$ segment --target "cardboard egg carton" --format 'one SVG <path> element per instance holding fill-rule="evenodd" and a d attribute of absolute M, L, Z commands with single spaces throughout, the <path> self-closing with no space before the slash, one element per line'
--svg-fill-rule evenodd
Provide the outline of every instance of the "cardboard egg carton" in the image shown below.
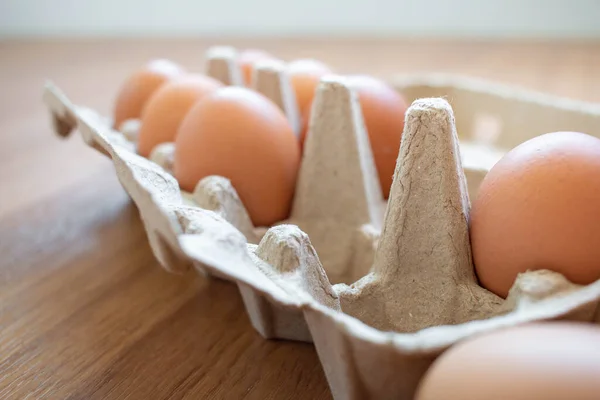
<path fill-rule="evenodd" d="M 383 200 L 357 97 L 342 77 L 324 77 L 316 95 L 290 219 L 272 227 L 254 227 L 233 186 L 223 177 L 208 177 L 199 182 L 193 193 L 182 192 L 171 172 L 173 144 L 160 145 L 147 160 L 134 152 L 138 122 L 130 121 L 116 132 L 110 121 L 87 108 L 74 105 L 56 86 L 47 83 L 43 98 L 52 114 L 55 131 L 64 137 L 77 128 L 85 142 L 111 158 L 120 181 L 138 207 L 154 253 L 164 268 L 174 272 L 192 268 L 237 283 L 253 327 L 264 337 L 314 342 L 335 399 L 411 399 L 425 370 L 446 348 L 473 335 L 531 321 L 562 319 L 600 322 L 600 281 L 584 286 L 572 284 L 559 274 L 544 270 L 520 274 L 505 301 L 478 285 L 473 267 L 468 229 L 470 203 L 484 175 L 505 151 L 536 135 L 559 130 L 577 130 L 600 136 L 600 107 L 464 78 L 431 75 L 398 79 L 394 84 L 412 104 L 406 115 L 406 122 L 389 201 Z M 267 62 L 256 69 L 253 86 L 281 107 L 298 133 L 301 125 L 284 63 Z M 232 48 L 219 48 L 209 51 L 207 73 L 229 84 L 242 84 Z"/>

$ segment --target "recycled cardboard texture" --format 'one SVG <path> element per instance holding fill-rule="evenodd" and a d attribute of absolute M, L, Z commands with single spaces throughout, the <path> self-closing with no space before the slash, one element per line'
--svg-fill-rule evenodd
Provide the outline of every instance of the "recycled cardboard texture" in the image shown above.
<path fill-rule="evenodd" d="M 327 272 L 330 281 L 352 283 L 368 272 L 374 252 L 370 231 L 379 231 L 385 205 L 382 195 L 356 94 L 343 84 L 343 78 L 329 77 L 324 79 L 320 90 L 314 101 L 314 106 L 305 145 L 304 156 L 299 174 L 294 204 L 289 222 L 297 225 L 309 235 Z"/>
<path fill-rule="evenodd" d="M 286 116 L 295 134 L 299 137 L 302 127 L 296 100 L 290 80 L 285 71 L 285 64 L 281 61 L 271 60 L 262 61 L 255 66 L 252 79 L 254 89 L 269 98 L 278 106 L 279 106 Z"/>
<path fill-rule="evenodd" d="M 207 55 L 207 75 L 208 75 L 222 82 L 227 85 L 242 86 L 243 84 L 243 79 L 241 70 L 236 61 L 237 52 L 235 48 L 227 46 L 216 46 L 208 50 Z"/>
<path fill-rule="evenodd" d="M 129 141 L 133 143 L 137 143 L 139 131 L 142 122 L 138 119 L 128 119 L 123 122 L 118 129 L 125 137 Z M 158 148 L 160 146 L 160 145 L 156 147 Z M 156 148 L 153 150 L 156 151 Z"/>
<path fill-rule="evenodd" d="M 175 146 L 173 142 L 168 142 L 166 143 L 162 143 L 155 146 L 151 153 L 149 157 L 150 160 L 159 165 L 172 174 L 173 168 L 174 158 L 174 154 Z M 134 134 L 132 129 L 130 129 L 127 134 L 123 133 L 129 139 L 129 137 L 137 137 L 137 134 Z"/>
<path fill-rule="evenodd" d="M 501 134 L 491 143 L 500 149 L 511 149 L 532 138 L 546 133 L 560 131 L 578 131 L 600 137 L 600 104 L 579 101 L 531 91 L 516 87 L 486 82 L 478 79 L 438 74 L 431 74 L 415 77 L 397 77 L 392 83 L 410 102 L 420 97 L 446 97 L 452 105 L 455 115 L 459 115 L 456 127 L 461 138 L 470 141 L 478 141 L 472 131 L 480 116 L 488 116 L 496 119 L 501 128 Z"/>
<path fill-rule="evenodd" d="M 502 300 L 477 284 L 472 263 L 468 229 L 469 202 L 459 152 L 452 110 L 445 100 L 437 98 L 416 100 L 406 113 L 406 124 L 383 229 L 376 252 L 372 273 L 354 285 L 341 291 L 343 310 L 379 329 L 412 332 L 432 325 L 455 324 L 494 315 Z M 410 301 L 397 301 L 406 296 Z"/>
<path fill-rule="evenodd" d="M 253 325 L 263 336 L 313 341 L 335 398 L 411 399 L 424 372 L 438 355 L 454 343 L 475 334 L 530 321 L 564 318 L 600 323 L 600 281 L 583 287 L 572 284 L 559 274 L 542 270 L 519 275 L 506 301 L 477 286 L 472 271 L 467 232 L 468 202 L 452 108 L 442 99 L 422 99 L 413 104 L 407 114 L 405 131 L 382 233 L 378 231 L 376 182 L 370 153 L 353 95 L 341 78 L 324 81 L 318 92 L 291 221 L 299 220 L 299 227 L 283 223 L 268 230 L 257 245 L 248 243 L 248 234 L 262 231 L 249 227 L 240 214 L 244 208 L 224 178 L 210 177 L 200 183 L 193 194 L 181 193 L 174 178 L 158 165 L 133 153 L 135 146 L 92 110 L 74 106 L 55 86 L 47 85 L 43 97 L 53 116 L 57 132 L 66 135 L 76 126 L 87 143 L 111 157 L 120 181 L 139 208 L 155 255 L 165 268 L 176 272 L 192 266 L 238 283 Z M 533 111 L 528 115 L 533 131 L 546 127 L 534 111 L 571 117 L 586 132 L 599 135 L 600 111 L 582 103 L 547 102 L 542 97 L 501 90 L 476 82 L 445 80 L 454 102 L 462 103 L 461 95 L 470 96 L 473 110 L 492 98 L 505 130 L 513 102 Z M 320 249 L 327 242 L 310 218 L 324 216 L 331 210 L 342 220 L 330 222 L 329 236 L 351 235 L 340 230 L 358 230 L 364 243 L 370 244 L 374 258 L 358 258 L 362 267 L 330 270 L 349 281 L 362 274 L 356 283 L 331 285 L 326 273 L 340 255 L 321 256 Z M 309 179 L 301 176 L 312 170 L 306 164 L 323 162 L 323 170 L 313 169 L 326 177 L 337 168 L 346 167 L 358 175 L 341 177 L 356 198 L 318 198 L 319 176 L 314 175 L 314 188 Z M 410 96 L 441 90 L 436 77 L 428 87 L 427 80 L 404 81 L 401 87 Z M 330 164 L 318 150 L 327 143 L 329 133 L 339 138 L 336 154 Z M 467 177 L 471 167 L 480 174 L 486 167 L 463 159 Z M 212 205 L 213 211 L 198 207 L 193 199 Z M 315 194 L 315 201 L 301 197 L 305 193 Z M 348 206 L 348 220 L 338 207 Z M 518 141 L 508 136 L 507 144 Z M 477 111 L 468 111 L 469 120 Z M 334 124 L 333 114 L 341 120 Z"/>

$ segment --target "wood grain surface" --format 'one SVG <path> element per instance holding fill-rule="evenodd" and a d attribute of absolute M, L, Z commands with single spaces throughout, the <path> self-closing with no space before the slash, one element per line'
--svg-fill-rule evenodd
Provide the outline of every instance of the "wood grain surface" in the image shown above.
<path fill-rule="evenodd" d="M 369 73 L 386 78 L 398 72 L 441 71 L 472 75 L 580 99 L 600 101 L 600 43 L 464 42 L 329 39 L 230 41 L 129 40 L 26 42 L 0 42 L 0 209 L 0 399 L 183 399 L 327 399 L 331 396 L 314 348 L 308 344 L 263 340 L 250 325 L 236 286 L 192 273 L 180 277 L 163 271 L 151 254 L 138 213 L 116 179 L 110 161 L 85 146 L 78 136 L 64 141 L 52 135 L 49 118 L 41 102 L 41 89 L 45 79 L 50 77 L 76 102 L 109 114 L 117 86 L 128 73 L 152 57 L 168 57 L 198 72 L 203 68 L 203 52 L 210 43 L 264 48 L 283 58 L 317 57 L 344 73 Z"/>

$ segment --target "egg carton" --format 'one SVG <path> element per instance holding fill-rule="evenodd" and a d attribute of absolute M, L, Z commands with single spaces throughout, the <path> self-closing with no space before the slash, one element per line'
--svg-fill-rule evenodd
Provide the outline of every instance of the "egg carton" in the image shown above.
<path fill-rule="evenodd" d="M 135 153 L 136 121 L 130 121 L 117 131 L 110 120 L 87 108 L 74 105 L 55 85 L 47 83 L 43 98 L 52 115 L 55 132 L 64 137 L 77 128 L 85 142 L 111 158 L 119 180 L 138 207 L 155 257 L 165 269 L 176 273 L 190 268 L 237 283 L 253 327 L 264 337 L 313 342 L 335 399 L 411 399 L 429 365 L 450 346 L 473 335 L 532 321 L 563 319 L 600 323 L 600 281 L 584 286 L 573 284 L 559 274 L 544 269 L 519 274 L 506 301 L 479 286 L 473 268 L 468 228 L 470 201 L 488 170 L 502 156 L 503 152 L 536 135 L 557 130 L 577 130 L 600 136 L 600 107 L 462 77 L 438 75 L 399 77 L 391 83 L 412 103 L 407 112 L 404 132 L 389 200 L 384 202 L 356 94 L 341 76 L 324 77 L 317 89 L 290 219 L 272 227 L 254 227 L 234 188 L 226 178 L 214 176 L 200 180 L 193 193 L 182 192 L 171 172 L 173 144 L 160 145 L 148 160 Z M 280 106 L 298 133 L 301 126 L 284 63 L 270 62 L 257 66 L 253 86 Z M 207 73 L 227 84 L 241 84 L 241 74 L 235 62 L 235 49 L 220 48 L 209 51 Z"/>

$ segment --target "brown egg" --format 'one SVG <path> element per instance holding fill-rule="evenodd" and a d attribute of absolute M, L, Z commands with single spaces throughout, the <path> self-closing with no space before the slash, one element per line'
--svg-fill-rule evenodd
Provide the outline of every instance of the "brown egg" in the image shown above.
<path fill-rule="evenodd" d="M 360 103 L 364 121 L 370 141 L 382 191 L 385 199 L 389 197 L 394 172 L 400 148 L 401 138 L 404 127 L 405 114 L 407 109 L 407 103 L 401 94 L 381 80 L 368 76 L 349 76 L 350 86 L 356 90 Z"/>
<path fill-rule="evenodd" d="M 577 323 L 540 323 L 526 326 L 511 328 L 476 337 L 456 345 L 445 352 L 436 360 L 423 379 L 417 392 L 416 400 L 564 400 L 570 399 L 585 400 L 597 400 L 600 396 L 600 328 L 596 325 Z"/>
<path fill-rule="evenodd" d="M 307 115 L 310 109 L 315 93 L 316 88 L 323 76 L 332 73 L 331 69 L 326 65 L 318 60 L 310 59 L 300 59 L 289 62 L 288 66 L 288 71 L 291 83 L 295 93 L 300 115 Z"/>
<path fill-rule="evenodd" d="M 142 114 L 138 145 L 138 153 L 147 158 L 155 146 L 161 143 L 174 141 L 179 125 L 193 104 L 208 94 L 223 86 L 216 80 L 206 76 L 194 74 L 189 74 L 173 80 L 160 88 L 149 100 Z"/>
<path fill-rule="evenodd" d="M 166 82 L 184 73 L 182 68 L 169 60 L 158 59 L 150 62 L 130 76 L 122 85 L 115 102 L 114 115 L 114 127 L 117 128 L 125 121 L 129 119 L 140 119 L 142 111 L 147 101 L 157 89 Z"/>
<path fill-rule="evenodd" d="M 534 138 L 518 146 L 504 156 L 490 171 L 482 182 L 472 207 L 470 219 L 470 232 L 476 272 L 482 286 L 505 298 L 518 273 L 529 270 L 546 269 L 558 272 L 574 283 L 588 284 L 600 278 L 600 170 L 600 140 L 586 134 L 571 132 L 556 132 Z"/>
<path fill-rule="evenodd" d="M 260 61 L 267 60 L 272 60 L 276 58 L 265 51 L 257 49 L 247 49 L 239 53 L 238 58 L 238 62 L 242 71 L 242 75 L 245 83 L 245 85 L 249 87 L 252 83 L 252 77 L 254 69 L 255 64 Z"/>
<path fill-rule="evenodd" d="M 272 102 L 264 96 L 252 90 L 239 87 L 225 87 L 207 96 L 190 110 L 180 127 L 175 144 L 174 174 L 183 189 L 193 191 L 196 185 L 202 178 L 212 175 L 227 177 L 237 191 L 255 226 L 269 226 L 288 217 L 295 188 L 296 179 L 300 163 L 300 150 L 291 126 L 282 111 Z"/>

